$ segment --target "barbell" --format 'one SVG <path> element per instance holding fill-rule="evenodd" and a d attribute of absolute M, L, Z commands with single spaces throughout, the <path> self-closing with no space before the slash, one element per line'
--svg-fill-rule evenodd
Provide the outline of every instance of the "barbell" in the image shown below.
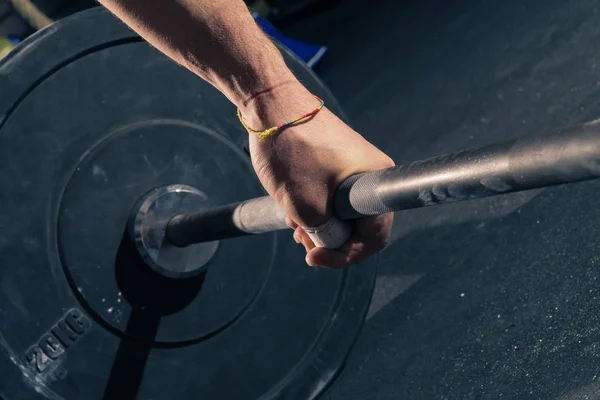
<path fill-rule="evenodd" d="M 234 118 L 235 110 L 218 91 L 164 57 L 104 10 L 97 8 L 58 22 L 27 39 L 0 63 L 0 182 L 1 271 L 0 311 L 2 315 L 0 396 L 7 399 L 44 397 L 54 399 L 212 398 L 227 399 L 314 398 L 332 382 L 340 370 L 365 318 L 374 284 L 376 257 L 342 271 L 305 267 L 301 247 L 276 232 L 286 228 L 284 212 L 263 192 L 244 149 L 246 134 Z M 337 219 L 348 222 L 361 217 L 600 178 L 600 129 L 597 121 L 547 135 L 524 138 L 349 177 L 336 191 L 333 208 Z M 344 118 L 334 98 L 309 69 L 282 47 L 287 63 L 310 90 L 324 99 L 331 111 Z"/>

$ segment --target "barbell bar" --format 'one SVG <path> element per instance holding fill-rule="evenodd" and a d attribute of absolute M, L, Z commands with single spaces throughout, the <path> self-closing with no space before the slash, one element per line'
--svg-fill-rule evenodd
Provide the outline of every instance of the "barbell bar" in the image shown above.
<path fill-rule="evenodd" d="M 345 180 L 334 193 L 333 214 L 339 220 L 344 221 L 391 212 L 481 198 L 539 188 L 600 178 L 600 121 L 594 121 L 547 135 L 539 135 L 515 139 L 500 143 L 458 152 L 381 170 L 354 175 Z M 214 248 L 216 241 L 247 235 L 267 233 L 287 228 L 285 213 L 273 198 L 265 196 L 184 214 L 168 214 L 172 206 L 165 207 L 163 218 L 155 219 L 154 225 L 148 225 L 144 234 L 131 227 L 130 232 L 137 242 L 140 253 L 147 258 L 148 246 L 142 242 L 141 236 L 152 236 L 161 238 L 155 248 L 169 248 L 173 251 L 199 244 L 211 243 Z M 174 185 L 167 189 L 157 189 L 162 192 L 185 190 L 189 193 L 195 189 Z M 132 222 L 140 214 L 139 203 L 133 211 Z M 192 258 L 189 262 L 199 264 Z M 205 247 L 201 254 L 208 253 Z"/>

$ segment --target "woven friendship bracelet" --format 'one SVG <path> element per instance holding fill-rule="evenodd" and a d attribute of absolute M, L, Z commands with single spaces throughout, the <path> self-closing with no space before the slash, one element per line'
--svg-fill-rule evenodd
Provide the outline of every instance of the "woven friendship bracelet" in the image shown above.
<path fill-rule="evenodd" d="M 263 141 L 282 130 L 290 126 L 315 115 L 324 107 L 324 101 L 315 95 L 315 97 L 320 103 L 315 109 L 310 112 L 299 117 L 286 122 L 284 124 L 261 131 L 256 131 L 247 126 L 242 117 L 241 113 L 239 109 L 237 111 L 237 115 L 240 122 L 248 132 L 258 135 L 260 141 Z"/>

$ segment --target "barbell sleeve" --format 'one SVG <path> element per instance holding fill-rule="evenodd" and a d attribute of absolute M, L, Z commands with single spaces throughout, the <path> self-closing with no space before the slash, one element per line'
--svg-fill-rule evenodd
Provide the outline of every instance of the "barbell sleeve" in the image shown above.
<path fill-rule="evenodd" d="M 382 170 L 355 175 L 345 180 L 336 191 L 334 198 L 334 213 L 340 220 L 348 220 L 402 210 L 486 197 L 550 186 L 600 178 L 600 123 L 595 121 L 548 135 L 528 137 L 459 152 Z M 166 234 L 169 240 L 178 247 L 195 243 L 223 239 L 231 237 L 269 232 L 286 228 L 284 212 L 271 197 L 266 196 L 191 214 L 175 216 L 168 224 Z"/>
<path fill-rule="evenodd" d="M 286 221 L 286 214 L 270 196 L 265 196 L 217 207 L 185 215 L 177 215 L 170 220 L 166 229 L 166 236 L 171 243 L 181 247 L 196 243 L 212 241 L 247 235 L 264 233 L 287 228 Z"/>

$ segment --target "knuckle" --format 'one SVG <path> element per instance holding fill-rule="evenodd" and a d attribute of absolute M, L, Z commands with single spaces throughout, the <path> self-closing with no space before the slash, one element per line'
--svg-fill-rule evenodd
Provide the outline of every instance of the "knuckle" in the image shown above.
<path fill-rule="evenodd" d="M 326 220 L 326 210 L 327 208 L 326 201 L 318 201 L 319 199 L 307 196 L 290 194 L 282 204 L 288 215 L 291 219 L 301 226 L 308 227 L 316 226 L 322 223 Z"/>

